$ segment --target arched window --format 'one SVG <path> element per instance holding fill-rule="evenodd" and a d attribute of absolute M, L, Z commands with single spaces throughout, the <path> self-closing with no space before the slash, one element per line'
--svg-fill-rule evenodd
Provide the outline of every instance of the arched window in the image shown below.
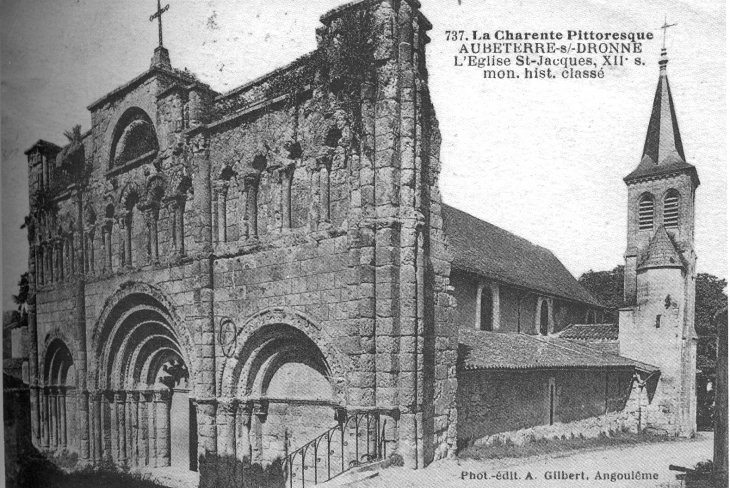
<path fill-rule="evenodd" d="M 547 300 L 543 300 L 540 307 L 540 334 L 544 336 L 548 335 L 549 327 L 549 312 Z"/>
<path fill-rule="evenodd" d="M 483 286 L 481 290 L 480 311 L 480 330 L 492 331 L 492 320 L 493 308 L 491 287 L 487 286 Z"/>
<path fill-rule="evenodd" d="M 639 201 L 638 224 L 638 230 L 652 230 L 654 225 L 654 198 L 649 194 L 643 194 Z"/>
<path fill-rule="evenodd" d="M 123 166 L 136 160 L 146 160 L 155 156 L 159 148 L 155 129 L 151 119 L 143 110 L 135 107 L 128 110 L 122 116 L 117 124 L 113 138 L 110 162 L 111 167 Z"/>
<path fill-rule="evenodd" d="M 668 191 L 664 199 L 663 212 L 663 223 L 666 228 L 677 228 L 679 220 L 679 207 L 680 199 L 678 191 L 673 189 Z"/>

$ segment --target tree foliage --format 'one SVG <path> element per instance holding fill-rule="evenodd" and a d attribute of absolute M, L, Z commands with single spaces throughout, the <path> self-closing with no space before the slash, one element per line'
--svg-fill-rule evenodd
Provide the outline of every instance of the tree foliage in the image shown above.
<path fill-rule="evenodd" d="M 607 271 L 595 271 L 591 270 L 581 275 L 578 280 L 581 285 L 589 291 L 596 300 L 608 309 L 604 316 L 604 322 L 618 322 L 618 308 L 622 305 L 623 299 L 624 265 L 618 265 L 613 270 Z"/>

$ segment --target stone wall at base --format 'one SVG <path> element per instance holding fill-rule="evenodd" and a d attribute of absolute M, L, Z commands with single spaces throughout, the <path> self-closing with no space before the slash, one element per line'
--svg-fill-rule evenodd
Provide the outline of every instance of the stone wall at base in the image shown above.
<path fill-rule="evenodd" d="M 510 443 L 516 445 L 522 445 L 529 442 L 539 441 L 544 439 L 553 440 L 576 438 L 596 438 L 603 434 L 609 436 L 621 432 L 635 432 L 637 424 L 635 415 L 627 410 L 623 410 L 568 423 L 558 423 L 551 425 L 544 425 L 486 436 L 475 441 L 475 445 L 487 445 Z"/>

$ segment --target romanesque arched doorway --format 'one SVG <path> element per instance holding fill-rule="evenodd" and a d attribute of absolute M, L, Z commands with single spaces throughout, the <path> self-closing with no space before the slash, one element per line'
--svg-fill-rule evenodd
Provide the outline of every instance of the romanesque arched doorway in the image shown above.
<path fill-rule="evenodd" d="M 94 458 L 111 457 L 116 463 L 139 467 L 173 467 L 193 470 L 197 468 L 196 417 L 193 405 L 191 342 L 187 333 L 174 317 L 174 312 L 160 294 L 139 284 L 129 292 L 119 294 L 107 311 L 102 314 L 100 332 L 94 336 L 98 390 L 93 396 L 92 423 Z"/>
<path fill-rule="evenodd" d="M 73 357 L 68 347 L 63 340 L 56 338 L 49 343 L 45 355 L 43 365 L 43 382 L 44 388 L 41 403 L 41 433 L 42 445 L 44 449 L 55 451 L 73 448 L 74 440 L 72 436 L 76 419 L 75 390 L 75 371 Z"/>
<path fill-rule="evenodd" d="M 286 454 L 311 440 L 335 424 L 334 408 L 336 404 L 334 390 L 330 380 L 330 369 L 320 349 L 304 332 L 285 324 L 273 324 L 261 329 L 251 336 L 244 347 L 244 358 L 236 395 L 241 399 L 252 399 L 255 408 L 250 427 L 250 459 L 268 463 L 284 458 Z"/>

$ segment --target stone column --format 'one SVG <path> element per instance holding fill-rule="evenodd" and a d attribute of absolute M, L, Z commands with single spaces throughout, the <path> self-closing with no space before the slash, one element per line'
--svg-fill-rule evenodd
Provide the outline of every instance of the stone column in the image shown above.
<path fill-rule="evenodd" d="M 291 209 L 292 201 L 291 194 L 293 175 L 295 168 L 294 163 L 289 163 L 280 170 L 281 174 L 281 200 L 282 229 L 291 229 Z"/>
<path fill-rule="evenodd" d="M 88 234 L 87 243 L 86 253 L 87 255 L 86 260 L 88 263 L 88 267 L 87 272 L 93 275 L 95 271 L 95 261 L 94 238 L 95 230 L 93 226 L 89 226 L 87 229 L 87 236 Z"/>
<path fill-rule="evenodd" d="M 138 391 L 131 391 L 128 395 L 129 400 L 130 420 L 130 465 L 137 468 L 139 465 L 139 436 L 140 432 L 139 425 L 139 405 L 140 395 Z"/>
<path fill-rule="evenodd" d="M 214 216 L 214 228 L 216 228 L 217 236 L 217 242 L 222 243 L 227 242 L 227 203 L 228 181 L 219 181 L 215 189 L 215 194 L 217 198 L 217 216 Z"/>
<path fill-rule="evenodd" d="M 120 445 L 119 423 L 118 410 L 118 405 L 116 402 L 116 396 L 115 392 L 111 391 L 109 392 L 110 398 L 109 400 L 110 404 L 110 426 L 111 448 L 111 458 L 117 463 L 119 463 L 120 457 L 119 447 Z"/>
<path fill-rule="evenodd" d="M 170 412 L 171 392 L 168 390 L 155 390 L 156 426 L 156 449 L 157 467 L 163 467 L 170 466 Z"/>
<path fill-rule="evenodd" d="M 172 240 L 171 242 L 174 254 L 179 256 L 184 254 L 184 223 L 183 219 L 184 211 L 184 196 L 176 196 L 170 203 L 170 208 L 172 216 Z"/>
<path fill-rule="evenodd" d="M 250 424 L 249 439 L 253 438 L 251 442 L 252 461 L 256 462 L 260 462 L 263 460 L 263 456 L 262 425 L 266 420 L 268 412 L 268 403 L 264 401 L 254 401 L 252 407 L 252 414 Z"/>
<path fill-rule="evenodd" d="M 63 386 L 59 388 L 59 406 L 60 428 L 60 446 L 62 449 L 66 449 L 68 444 L 67 433 L 66 401 L 67 399 L 66 392 L 66 388 L 67 387 Z"/>
<path fill-rule="evenodd" d="M 248 237 L 256 237 L 258 233 L 258 222 L 257 218 L 258 214 L 258 208 L 257 208 L 259 176 L 258 172 L 251 172 L 244 175 L 244 182 L 246 194 L 246 206 Z"/>
<path fill-rule="evenodd" d="M 41 447 L 41 422 L 39 398 L 39 373 L 37 313 L 36 310 L 36 296 L 38 284 L 42 282 L 42 277 L 37 276 L 42 273 L 42 253 L 40 257 L 36 254 L 41 252 L 39 246 L 33 247 L 36 259 L 29 261 L 29 286 L 27 302 L 28 342 L 29 367 L 31 435 L 33 445 Z"/>
<path fill-rule="evenodd" d="M 133 210 L 131 209 L 123 213 L 122 221 L 119 222 L 122 223 L 124 247 L 124 263 L 125 267 L 132 267 L 133 265 L 132 245 L 133 231 Z"/>
<path fill-rule="evenodd" d="M 149 262 L 155 264 L 159 263 L 158 229 L 159 207 L 153 205 L 145 210 L 145 218 L 148 230 Z"/>
<path fill-rule="evenodd" d="M 332 159 L 330 153 L 317 159 L 317 170 L 319 174 L 319 191 L 320 195 L 319 224 L 330 222 L 330 175 Z"/>
<path fill-rule="evenodd" d="M 49 403 L 49 397 L 48 388 L 45 387 L 40 390 L 41 394 L 41 425 L 42 447 L 43 450 L 48 451 L 50 447 L 50 425 L 51 421 Z"/>
<path fill-rule="evenodd" d="M 47 279 L 46 283 L 52 283 L 55 281 L 54 264 L 55 257 L 54 254 L 55 251 L 52 240 L 48 240 L 46 247 L 46 262 L 47 271 L 46 275 Z"/>
<path fill-rule="evenodd" d="M 155 467 L 159 467 L 157 455 L 157 432 L 158 418 L 154 391 L 150 390 L 147 394 L 146 398 L 148 402 L 148 415 L 151 419 L 151 427 L 148 435 L 149 441 L 149 452 L 150 466 Z"/>
<path fill-rule="evenodd" d="M 103 392 L 102 397 L 102 457 L 105 459 L 112 459 L 113 453 L 115 448 L 113 432 L 116 424 L 113 418 L 114 409 L 115 409 L 113 402 L 114 401 L 113 392 L 107 390 Z"/>
<path fill-rule="evenodd" d="M 56 450 L 58 446 L 58 402 L 57 389 L 54 387 L 50 387 L 48 391 L 49 403 L 50 428 L 49 437 L 49 445 L 51 450 Z"/>
<path fill-rule="evenodd" d="M 214 243 L 220 242 L 219 237 L 218 219 L 219 215 L 218 210 L 219 203 L 218 202 L 218 193 L 214 187 L 211 197 L 211 216 L 212 238 Z"/>
<path fill-rule="evenodd" d="M 102 395 L 100 391 L 95 391 L 90 393 L 90 395 L 92 406 L 92 428 L 91 430 L 93 434 L 93 459 L 94 463 L 98 463 L 101 461 L 102 451 L 102 420 L 101 416 L 102 414 L 101 409 Z"/>
<path fill-rule="evenodd" d="M 149 434 L 149 410 L 148 408 L 151 394 L 145 391 L 140 393 L 139 410 L 139 463 L 141 466 L 150 465 Z"/>
<path fill-rule="evenodd" d="M 235 434 L 236 447 L 235 445 L 236 458 L 240 461 L 251 461 L 251 455 L 250 427 L 252 410 L 252 404 L 249 402 L 240 402 L 236 404 L 237 410 L 235 418 L 236 431 Z"/>
<path fill-rule="evenodd" d="M 63 280 L 62 267 L 62 263 L 61 248 L 60 239 L 57 235 L 53 240 L 54 258 L 54 281 L 58 282 Z"/>
<path fill-rule="evenodd" d="M 126 420 L 126 393 L 123 391 L 117 391 L 115 394 L 115 402 L 117 419 L 118 439 L 118 450 L 119 456 L 117 461 L 121 464 L 127 464 L 127 443 Z"/>
<path fill-rule="evenodd" d="M 217 430 L 217 449 L 219 456 L 235 456 L 236 452 L 236 416 L 237 404 L 234 399 L 218 399 L 217 420 L 216 418 Z"/>
<path fill-rule="evenodd" d="M 113 263 L 112 236 L 113 224 L 114 220 L 110 218 L 105 219 L 105 224 L 102 235 L 104 248 L 105 266 L 105 270 L 108 272 L 112 271 Z"/>

